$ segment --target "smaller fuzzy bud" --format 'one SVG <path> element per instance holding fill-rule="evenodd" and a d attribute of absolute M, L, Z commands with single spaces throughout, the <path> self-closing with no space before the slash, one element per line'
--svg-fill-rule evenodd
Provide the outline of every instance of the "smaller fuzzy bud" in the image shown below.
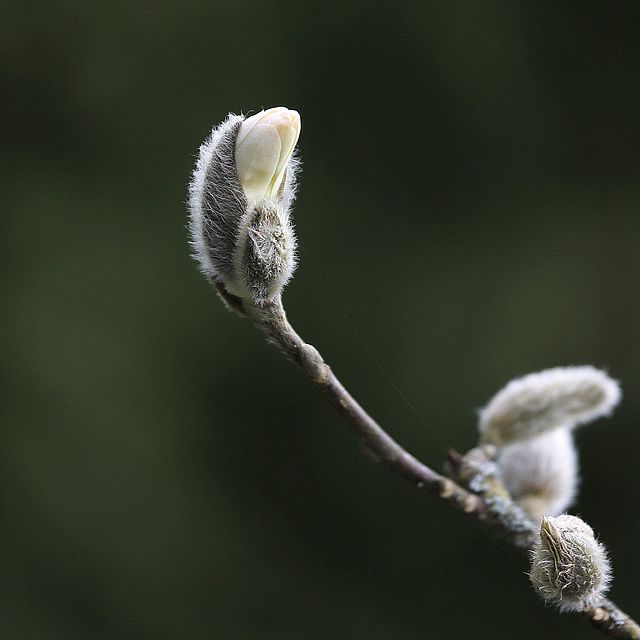
<path fill-rule="evenodd" d="M 561 428 L 550 431 L 535 438 L 506 445 L 499 450 L 497 463 L 500 468 L 503 484 L 513 499 L 519 503 L 528 513 L 537 518 L 547 515 L 555 516 L 566 510 L 575 498 L 578 482 L 578 456 L 573 440 L 573 432 L 569 429 Z"/>
<path fill-rule="evenodd" d="M 300 132 L 300 118 L 297 112 L 277 107 L 248 118 L 231 114 L 222 124 L 215 128 L 201 147 L 191 182 L 189 199 L 191 243 L 202 272 L 210 279 L 229 308 L 243 314 L 251 307 L 258 307 L 278 297 L 295 269 L 295 237 L 288 210 L 294 198 L 296 161 L 291 157 Z"/>
<path fill-rule="evenodd" d="M 589 422 L 610 413 L 618 402 L 621 394 L 618 383 L 602 371 L 590 366 L 576 367 L 559 367 L 535 373 L 513 380 L 492 398 L 488 405 L 480 411 L 479 427 L 481 434 L 481 443 L 488 443 L 500 446 L 511 442 L 525 440 L 560 427 L 572 428 L 576 425 Z"/>
<path fill-rule="evenodd" d="M 544 517 L 541 524 L 540 539 L 532 554 L 532 564 L 530 579 L 535 589 L 544 600 L 559 607 L 561 611 L 580 611 L 588 607 L 596 606 L 607 590 L 611 578 L 609 561 L 603 545 L 596 540 L 592 528 L 578 517 L 564 514 L 557 517 Z"/>

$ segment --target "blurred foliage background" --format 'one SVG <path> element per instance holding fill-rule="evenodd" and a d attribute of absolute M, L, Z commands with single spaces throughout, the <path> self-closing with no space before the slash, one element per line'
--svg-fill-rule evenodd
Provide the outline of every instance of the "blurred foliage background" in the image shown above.
<path fill-rule="evenodd" d="M 416 2 L 294 2 L 139 0 L 104 2 L 1 2 L 2 157 L 0 535 L 4 578 L 0 590 L 0 627 L 6 639 L 351 639 L 599 637 L 579 618 L 545 608 L 530 588 L 524 563 L 468 522 L 363 456 L 349 429 L 298 372 L 248 324 L 226 312 L 188 254 L 185 205 L 187 185 L 198 145 L 226 114 L 282 105 L 299 110 L 304 123 L 299 148 L 304 166 L 294 218 L 302 250 L 297 275 L 284 294 L 289 317 L 304 339 L 317 346 L 353 394 L 409 450 L 439 470 L 447 445 L 465 451 L 476 442 L 476 411 L 511 378 L 550 366 L 588 363 L 605 368 L 623 383 L 624 399 L 614 417 L 579 431 L 583 485 L 575 510 L 593 526 L 611 551 L 615 575 L 611 596 L 631 614 L 640 617 L 640 555 L 638 551 L 640 364 L 638 205 L 640 198 L 640 5 L 636 2 Z M 362 343 L 424 419 L 423 424 L 376 364 Z"/>

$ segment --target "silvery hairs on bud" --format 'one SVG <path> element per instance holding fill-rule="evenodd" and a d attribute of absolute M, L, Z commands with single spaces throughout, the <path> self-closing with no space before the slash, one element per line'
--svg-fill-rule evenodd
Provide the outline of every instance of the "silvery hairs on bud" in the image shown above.
<path fill-rule="evenodd" d="M 618 402 L 621 394 L 618 383 L 602 371 L 590 366 L 575 367 L 560 367 L 533 373 L 510 382 L 479 412 L 479 429 L 481 433 L 481 442 L 499 446 L 512 442 L 527 439 L 560 427 L 572 428 L 579 424 L 586 423 L 602 416 L 609 415 Z"/>
<path fill-rule="evenodd" d="M 497 459 L 504 485 L 509 493 L 528 513 L 537 518 L 547 515 L 555 516 L 566 510 L 572 503 L 576 494 L 578 482 L 578 456 L 573 440 L 572 430 L 565 428 L 559 428 L 524 441 L 518 441 L 500 448 Z"/>
<path fill-rule="evenodd" d="M 224 122 L 216 127 L 201 146 L 189 189 L 189 227 L 193 252 L 203 274 L 210 279 L 229 308 L 242 313 L 247 304 L 258 306 L 278 295 L 293 273 L 296 264 L 295 251 L 296 242 L 289 214 L 289 208 L 294 198 L 297 160 L 291 158 L 286 166 L 284 178 L 277 194 L 254 202 L 248 200 L 237 172 L 235 151 L 238 132 L 246 117 L 230 114 Z"/>
<path fill-rule="evenodd" d="M 557 517 L 546 517 L 542 519 L 539 542 L 532 552 L 532 563 L 530 579 L 534 587 L 544 600 L 559 607 L 561 611 L 580 611 L 588 607 L 597 606 L 608 588 L 611 577 L 610 565 L 604 546 L 595 539 L 593 531 L 586 523 L 576 516 L 564 514 Z"/>

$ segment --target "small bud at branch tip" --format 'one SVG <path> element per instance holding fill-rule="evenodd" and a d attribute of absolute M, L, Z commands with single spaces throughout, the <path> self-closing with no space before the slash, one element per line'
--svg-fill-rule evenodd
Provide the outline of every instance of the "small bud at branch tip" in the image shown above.
<path fill-rule="evenodd" d="M 543 599 L 558 606 L 561 611 L 580 611 L 588 607 L 596 606 L 607 591 L 610 580 L 610 567 L 606 552 L 602 544 L 596 541 L 592 529 L 578 517 L 565 514 L 556 517 L 544 517 L 541 524 L 540 539 L 532 554 L 532 564 L 530 579 L 534 587 Z"/>
<path fill-rule="evenodd" d="M 294 199 L 297 162 L 292 155 L 300 133 L 300 115 L 281 106 L 258 113 L 247 119 L 232 114 L 212 132 L 201 148 L 191 182 L 189 199 L 191 244 L 202 271 L 214 284 L 225 304 L 242 315 L 250 315 L 249 309 L 258 309 L 264 304 L 277 298 L 292 275 L 296 265 L 296 242 L 289 214 L 289 208 Z"/>

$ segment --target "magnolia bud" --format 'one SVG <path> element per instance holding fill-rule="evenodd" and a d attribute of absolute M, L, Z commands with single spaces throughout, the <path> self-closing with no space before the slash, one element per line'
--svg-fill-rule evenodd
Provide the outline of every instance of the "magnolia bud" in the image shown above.
<path fill-rule="evenodd" d="M 513 499 L 517 501 L 528 513 L 537 518 L 547 515 L 555 516 L 566 510 L 575 497 L 578 481 L 578 458 L 571 429 L 559 428 L 530 439 L 506 445 L 499 450 L 497 461 L 500 468 L 503 484 Z"/>
<path fill-rule="evenodd" d="M 259 306 L 278 297 L 295 269 L 295 237 L 289 217 L 289 209 L 294 197 L 296 163 L 291 156 L 300 132 L 300 118 L 297 112 L 278 107 L 248 118 L 231 114 L 222 124 L 215 128 L 201 147 L 191 182 L 189 199 L 191 244 L 202 271 L 216 287 L 223 300 L 233 310 L 244 314 L 250 306 Z"/>
<path fill-rule="evenodd" d="M 590 366 L 550 369 L 513 380 L 492 398 L 488 405 L 480 411 L 479 428 L 481 432 L 481 442 L 499 446 L 515 441 L 528 439 L 545 432 L 561 427 L 571 428 L 579 424 L 589 422 L 601 416 L 609 414 L 618 402 L 621 394 L 618 383 L 603 372 Z"/>
<path fill-rule="evenodd" d="M 607 590 L 610 580 L 610 565 L 603 545 L 595 540 L 593 530 L 580 518 L 565 514 L 557 517 L 546 517 L 542 519 L 539 542 L 532 553 L 532 564 L 530 579 L 534 587 L 545 600 L 558 606 L 561 611 L 580 611 L 588 607 L 596 606 Z"/>

